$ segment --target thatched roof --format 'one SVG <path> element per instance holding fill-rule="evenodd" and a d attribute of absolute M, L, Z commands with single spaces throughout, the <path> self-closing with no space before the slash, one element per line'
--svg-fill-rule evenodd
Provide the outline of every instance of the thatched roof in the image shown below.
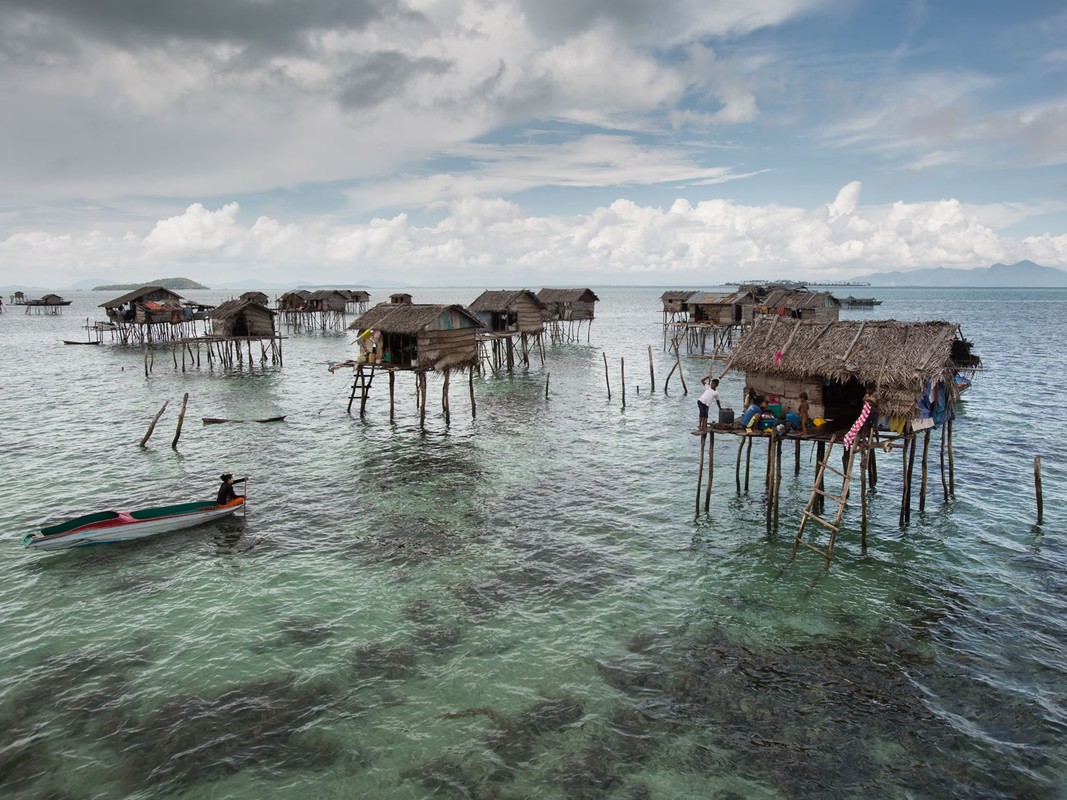
<path fill-rule="evenodd" d="M 575 288 L 565 289 L 543 288 L 537 293 L 537 297 L 543 302 L 547 304 L 557 303 L 590 302 L 598 302 L 599 298 L 589 288 Z"/>
<path fill-rule="evenodd" d="M 307 296 L 307 300 L 324 300 L 337 297 L 343 300 L 347 300 L 348 296 L 346 292 L 336 289 L 321 289 L 310 292 Z"/>
<path fill-rule="evenodd" d="M 106 308 L 113 308 L 131 301 L 138 301 L 149 295 L 157 295 L 162 292 L 165 298 L 177 301 L 181 301 L 182 297 L 178 294 L 164 287 L 158 286 L 144 286 L 129 292 L 121 296 L 101 304 L 99 307 Z"/>
<path fill-rule="evenodd" d="M 728 293 L 711 293 L 707 294 L 695 293 L 689 298 L 688 303 L 691 305 L 737 305 L 753 299 L 753 291 L 746 289 Z"/>
<path fill-rule="evenodd" d="M 663 293 L 660 299 L 664 301 L 686 301 L 692 296 L 701 294 L 702 293 L 691 290 L 668 290 Z"/>
<path fill-rule="evenodd" d="M 484 326 L 469 310 L 460 305 L 397 303 L 380 303 L 364 313 L 348 326 L 349 330 L 359 331 L 368 330 L 378 330 L 388 333 L 406 334 L 413 335 L 425 330 L 435 329 L 437 320 L 446 313 L 453 312 L 469 319 L 475 328 Z"/>
<path fill-rule="evenodd" d="M 484 312 L 505 312 L 510 310 L 522 299 L 526 299 L 540 309 L 546 308 L 545 303 L 529 290 L 524 289 L 520 290 L 486 290 L 469 306 L 469 310 L 475 313 Z"/>
<path fill-rule="evenodd" d="M 293 297 L 305 300 L 310 296 L 310 291 L 302 289 L 295 289 L 283 293 L 280 298 L 282 300 Z"/>
<path fill-rule="evenodd" d="M 761 302 L 761 305 L 772 307 L 783 307 L 796 310 L 822 308 L 828 305 L 840 305 L 839 301 L 829 292 L 814 292 L 804 289 L 779 288 L 772 288 Z"/>
<path fill-rule="evenodd" d="M 250 298 L 232 299 L 219 304 L 208 313 L 209 318 L 216 321 L 224 321 L 232 319 L 249 310 L 258 313 L 275 316 L 276 312 Z"/>
<path fill-rule="evenodd" d="M 955 392 L 954 374 L 959 370 L 980 366 L 980 359 L 972 353 L 972 343 L 962 338 L 958 325 L 944 321 L 922 322 L 876 321 L 806 321 L 776 316 L 759 320 L 734 348 L 728 367 L 745 372 L 777 375 L 791 380 L 806 381 L 827 379 L 842 383 L 854 379 L 878 395 L 880 411 L 894 416 L 911 416 L 916 402 L 928 381 L 943 381 Z"/>

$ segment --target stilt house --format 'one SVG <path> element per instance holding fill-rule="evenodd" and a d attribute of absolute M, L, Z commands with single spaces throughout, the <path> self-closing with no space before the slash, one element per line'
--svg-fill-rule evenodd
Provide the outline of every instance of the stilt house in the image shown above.
<path fill-rule="evenodd" d="M 487 330 L 494 333 L 510 331 L 533 334 L 540 334 L 544 329 L 543 312 L 547 307 L 531 290 L 517 290 L 485 291 L 468 307 Z"/>
<path fill-rule="evenodd" d="M 806 289 L 772 288 L 759 303 L 765 314 L 785 316 L 806 320 L 835 321 L 839 319 L 841 302 L 829 292 L 813 292 Z"/>
<path fill-rule="evenodd" d="M 483 325 L 471 311 L 459 305 L 421 304 L 389 302 L 375 305 L 347 327 L 361 336 L 373 337 L 375 359 L 385 366 L 400 369 L 431 369 L 437 372 L 476 366 L 480 362 L 476 333 Z"/>
<path fill-rule="evenodd" d="M 208 315 L 212 322 L 213 335 L 221 337 L 248 338 L 274 337 L 276 333 L 275 320 L 276 313 L 254 299 L 243 298 L 227 301 L 214 308 Z"/>
<path fill-rule="evenodd" d="M 544 288 L 536 294 L 538 298 L 544 305 L 544 320 L 549 321 L 592 321 L 595 316 L 595 303 L 600 300 L 591 289 L 584 288 L 560 289 Z"/>
<path fill-rule="evenodd" d="M 279 297 L 277 303 L 278 309 L 283 312 L 297 312 L 306 311 L 308 306 L 308 299 L 310 292 L 306 290 L 298 289 L 286 292 Z"/>
<path fill-rule="evenodd" d="M 914 421 L 933 418 L 936 424 L 940 412 L 950 411 L 959 396 L 955 375 L 979 368 L 980 360 L 972 351 L 972 343 L 961 336 L 959 326 L 950 322 L 850 321 L 812 321 L 781 317 L 763 317 L 737 343 L 728 367 L 746 373 L 746 386 L 759 395 L 780 403 L 783 413 L 798 409 L 800 392 L 807 392 L 810 417 L 831 420 L 830 428 L 846 429 L 859 417 L 866 394 L 874 395 L 877 414 L 916 428 L 929 427 L 928 423 Z"/>
<path fill-rule="evenodd" d="M 390 295 L 389 302 L 393 304 L 411 304 L 413 299 L 411 294 L 407 293 L 399 292 Z"/>
<path fill-rule="evenodd" d="M 689 302 L 692 297 L 702 297 L 704 293 L 698 292 L 691 290 L 670 290 L 665 292 L 661 296 L 662 306 L 665 322 L 669 316 L 672 318 L 678 315 L 688 315 L 689 311 Z"/>
<path fill-rule="evenodd" d="M 105 309 L 109 318 L 116 323 L 124 322 L 144 325 L 160 323 L 180 322 L 182 314 L 182 296 L 161 286 L 144 286 L 101 304 L 100 307 Z"/>
<path fill-rule="evenodd" d="M 755 293 L 750 289 L 746 288 L 730 293 L 714 293 L 708 294 L 694 293 L 686 303 L 690 321 L 704 324 L 726 326 L 740 325 L 745 326 L 751 325 L 755 316 L 756 298 Z"/>

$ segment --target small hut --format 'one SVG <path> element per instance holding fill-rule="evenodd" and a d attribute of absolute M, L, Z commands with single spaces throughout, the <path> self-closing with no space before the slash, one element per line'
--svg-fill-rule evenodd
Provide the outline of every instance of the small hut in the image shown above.
<path fill-rule="evenodd" d="M 50 315 L 57 315 L 61 313 L 63 308 L 70 305 L 72 301 L 66 300 L 59 295 L 54 293 L 47 293 L 40 298 L 36 299 L 23 299 L 23 303 L 26 307 L 26 314 L 32 313 Z"/>
<path fill-rule="evenodd" d="M 416 376 L 416 387 L 420 410 L 420 422 L 424 421 L 428 372 L 443 373 L 442 406 L 447 419 L 449 414 L 448 391 L 451 372 L 458 369 L 469 369 L 472 416 L 474 411 L 473 373 L 479 362 L 477 331 L 483 325 L 470 310 L 459 305 L 415 304 L 408 302 L 390 302 L 375 305 L 347 327 L 356 333 L 362 351 L 356 362 L 347 362 L 355 368 L 354 380 L 348 406 L 349 412 L 356 397 L 360 396 L 360 416 L 364 413 L 374 375 L 377 368 L 387 370 L 389 375 L 390 419 L 394 414 L 394 386 L 397 371 L 413 371 Z"/>
<path fill-rule="evenodd" d="M 483 359 L 493 368 L 513 368 L 516 354 L 514 344 L 516 337 L 519 342 L 518 354 L 523 364 L 529 367 L 529 354 L 531 346 L 536 346 L 544 364 L 544 350 L 542 338 L 544 328 L 543 313 L 547 307 L 532 291 L 524 290 L 486 290 L 469 307 L 486 329 L 479 337 Z"/>
<path fill-rule="evenodd" d="M 590 288 L 557 289 L 544 287 L 536 296 L 545 306 L 543 317 L 548 325 L 552 341 L 578 341 L 580 337 L 580 329 L 583 322 L 587 323 L 587 340 L 595 314 L 595 303 L 600 300 Z"/>
<path fill-rule="evenodd" d="M 745 372 L 746 396 L 755 394 L 767 399 L 769 409 L 780 417 L 798 409 L 803 392 L 809 401 L 807 435 L 817 446 L 815 483 L 794 542 L 793 555 L 801 545 L 817 551 L 828 568 L 849 495 L 854 457 L 860 456 L 860 526 L 864 548 L 866 544 L 867 487 L 877 484 L 876 454 L 896 449 L 901 452 L 903 490 L 900 509 L 900 526 L 909 524 L 917 440 L 923 441 L 920 463 L 919 510 L 924 510 L 927 490 L 927 462 L 931 430 L 941 429 L 941 478 L 946 500 L 954 491 L 952 440 L 953 409 L 961 394 L 957 377 L 980 369 L 980 360 L 956 324 L 943 321 L 919 322 L 883 321 L 818 321 L 778 316 L 759 318 L 734 349 L 727 368 Z M 783 438 L 796 439 L 794 472 L 799 474 L 801 434 L 769 419 L 767 482 L 767 529 L 777 528 Z M 803 538 L 808 520 L 829 529 L 829 544 L 822 549 Z M 752 447 L 753 434 L 721 423 L 708 429 L 713 449 L 715 432 L 741 434 L 739 448 Z M 838 441 L 845 447 L 842 471 L 833 466 L 830 451 Z M 824 472 L 841 476 L 841 488 L 829 493 L 823 483 Z M 736 486 L 741 490 L 741 453 L 738 449 Z M 826 497 L 832 498 L 835 514 L 823 513 Z M 748 491 L 748 460 L 746 456 L 744 487 Z M 710 460 L 706 502 L 710 494 Z M 820 417 L 824 425 L 813 424 Z"/>
<path fill-rule="evenodd" d="M 346 298 L 346 310 L 355 313 L 362 313 L 366 311 L 368 307 L 370 298 L 369 292 L 362 290 L 341 290 Z"/>
<path fill-rule="evenodd" d="M 704 293 L 698 292 L 691 290 L 668 290 L 661 295 L 662 306 L 665 324 L 670 319 L 682 314 L 688 318 L 690 297 L 702 297 Z"/>
<path fill-rule="evenodd" d="M 117 332 L 122 343 L 146 344 L 155 341 L 167 341 L 196 336 L 196 320 L 191 307 L 183 307 L 182 296 L 162 286 L 144 286 L 99 305 L 104 308 L 111 323 L 113 332 Z"/>
<path fill-rule="evenodd" d="M 238 299 L 224 302 L 209 312 L 209 317 L 212 323 L 212 334 L 208 339 L 209 353 L 214 346 L 221 363 L 228 365 L 239 364 L 244 360 L 242 345 L 247 349 L 248 363 L 253 363 L 252 341 L 260 344 L 260 361 L 265 362 L 268 357 L 268 344 L 271 363 L 282 364 L 281 338 L 277 333 L 275 325 L 276 312 L 252 299 Z"/>
<path fill-rule="evenodd" d="M 413 301 L 412 295 L 408 293 L 398 292 L 390 295 L 389 299 L 389 303 L 394 304 L 411 304 Z"/>
<path fill-rule="evenodd" d="M 308 298 L 310 294 L 309 290 L 298 289 L 285 292 L 277 299 L 277 306 L 278 310 L 284 313 L 289 311 L 296 312 L 306 311 L 307 307 Z"/>
<path fill-rule="evenodd" d="M 767 295 L 758 301 L 764 314 L 784 316 L 805 320 L 828 321 L 835 321 L 839 319 L 841 302 L 829 292 L 814 292 L 804 289 L 778 287 L 769 289 Z"/>

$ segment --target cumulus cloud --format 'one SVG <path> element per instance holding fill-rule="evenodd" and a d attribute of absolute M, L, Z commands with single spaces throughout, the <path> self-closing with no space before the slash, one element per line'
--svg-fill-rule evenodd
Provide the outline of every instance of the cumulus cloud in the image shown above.
<path fill-rule="evenodd" d="M 264 216 L 244 224 L 238 203 L 228 203 L 213 210 L 197 204 L 158 222 L 145 233 L 111 237 L 92 231 L 80 235 L 18 234 L 0 242 L 0 262 L 21 265 L 20 280 L 30 273 L 41 283 L 75 280 L 69 271 L 131 281 L 144 280 L 166 270 L 207 282 L 242 280 L 250 275 L 287 284 L 345 282 L 382 278 L 424 285 L 470 282 L 489 287 L 553 282 L 582 283 L 713 284 L 752 276 L 839 280 L 881 270 L 938 266 L 973 267 L 1028 258 L 1053 266 L 1067 266 L 1067 236 L 1029 237 L 1020 241 L 1002 235 L 979 218 L 1016 220 L 1022 209 L 973 209 L 955 200 L 860 206 L 858 181 L 841 188 L 833 202 L 812 208 L 747 205 L 724 200 L 693 202 L 680 197 L 666 209 L 621 199 L 579 215 L 532 215 L 506 199 L 456 198 L 445 207 L 439 221 L 415 225 L 405 213 L 360 224 L 288 223 Z"/>

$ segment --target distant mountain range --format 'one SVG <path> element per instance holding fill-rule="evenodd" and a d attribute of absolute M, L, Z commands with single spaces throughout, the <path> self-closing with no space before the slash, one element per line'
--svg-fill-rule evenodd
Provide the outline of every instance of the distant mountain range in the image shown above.
<path fill-rule="evenodd" d="M 941 267 L 903 271 L 881 272 L 855 278 L 876 286 L 979 287 L 1056 288 L 1067 287 L 1067 271 L 1039 265 L 1029 260 L 1024 260 L 1011 265 L 999 263 L 985 268 L 962 269 Z"/>

